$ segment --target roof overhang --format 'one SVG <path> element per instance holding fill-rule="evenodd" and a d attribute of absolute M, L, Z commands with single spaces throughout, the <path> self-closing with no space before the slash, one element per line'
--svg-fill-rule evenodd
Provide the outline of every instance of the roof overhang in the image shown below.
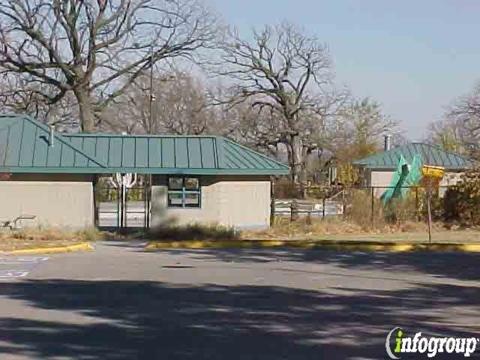
<path fill-rule="evenodd" d="M 370 166 L 363 164 L 352 164 L 355 166 L 364 169 L 372 171 L 395 171 L 398 169 L 395 167 L 382 167 Z M 467 170 L 471 168 L 455 168 L 447 167 L 446 166 L 445 171 L 450 172 L 462 172 Z"/>
<path fill-rule="evenodd" d="M 167 168 L 80 168 L 69 168 L 67 171 L 62 168 L 47 168 L 11 167 L 0 167 L 0 173 L 20 173 L 25 174 L 29 173 L 48 174 L 101 174 L 124 173 L 150 174 L 153 175 L 230 175 L 234 176 L 241 175 L 270 176 L 288 175 L 289 171 L 287 170 L 257 170 L 253 169 L 246 171 L 243 169 L 189 169 Z"/>

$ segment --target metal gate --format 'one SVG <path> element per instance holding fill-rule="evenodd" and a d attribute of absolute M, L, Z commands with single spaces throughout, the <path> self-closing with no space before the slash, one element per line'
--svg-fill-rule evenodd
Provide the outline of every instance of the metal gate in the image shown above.
<path fill-rule="evenodd" d="M 147 175 L 135 176 L 135 183 L 126 184 L 122 181 L 111 180 L 115 177 L 100 177 L 95 183 L 95 208 L 96 226 L 100 228 L 107 229 L 146 228 L 150 228 L 151 210 L 151 176 Z M 125 174 L 119 174 L 122 179 Z"/>

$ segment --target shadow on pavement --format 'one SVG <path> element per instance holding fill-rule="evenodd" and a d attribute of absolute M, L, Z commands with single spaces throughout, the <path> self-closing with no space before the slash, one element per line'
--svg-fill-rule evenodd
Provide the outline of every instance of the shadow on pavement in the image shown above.
<path fill-rule="evenodd" d="M 385 358 L 384 342 L 387 332 L 397 325 L 415 331 L 446 334 L 450 331 L 457 336 L 471 336 L 473 330 L 479 332 L 479 327 L 468 329 L 452 326 L 452 318 L 446 318 L 445 311 L 453 307 L 472 309 L 472 316 L 478 315 L 479 289 L 446 285 L 424 286 L 398 291 L 368 291 L 356 289 L 336 289 L 312 291 L 280 287 L 258 286 L 221 286 L 213 285 L 191 286 L 174 286 L 159 282 L 111 281 L 33 280 L 7 284 L 0 288 L 0 296 L 22 301 L 35 308 L 87 315 L 84 322 L 68 322 L 68 316 L 61 323 L 49 320 L 48 312 L 42 313 L 45 318 L 27 319 L 13 316 L 1 319 L 0 353 L 4 355 L 27 355 L 33 358 L 118 359 L 264 359 L 269 360 L 292 359 L 346 359 Z"/>
<path fill-rule="evenodd" d="M 323 263 L 341 267 L 346 269 L 379 270 L 387 272 L 390 270 L 395 271 L 415 271 L 436 276 L 461 280 L 480 280 L 479 266 L 480 262 L 480 253 L 444 252 L 408 252 L 400 253 L 347 251 L 343 252 L 332 250 L 283 248 L 279 249 L 213 249 L 191 250 L 187 249 L 163 250 L 167 253 L 185 254 L 197 259 L 212 259 L 230 262 L 246 262 L 295 261 L 306 263 Z"/>

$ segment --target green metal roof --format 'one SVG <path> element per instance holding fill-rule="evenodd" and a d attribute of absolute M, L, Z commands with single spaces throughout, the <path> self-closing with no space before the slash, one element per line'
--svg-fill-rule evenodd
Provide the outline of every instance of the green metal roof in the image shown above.
<path fill-rule="evenodd" d="M 49 141 L 49 127 L 27 116 L 11 115 L 0 115 L 0 172 L 21 173 L 104 173 L 129 172 L 153 174 L 232 175 L 279 175 L 288 174 L 289 170 L 288 166 L 225 138 L 213 136 L 128 135 L 96 134 L 66 134 L 55 132 L 52 147 Z"/>
<path fill-rule="evenodd" d="M 450 170 L 463 170 L 472 166 L 471 160 L 457 154 L 445 151 L 438 147 L 423 143 L 411 143 L 394 148 L 388 151 L 381 152 L 353 162 L 354 165 L 361 166 L 372 169 L 384 169 L 386 170 L 395 169 L 398 165 L 401 155 L 403 155 L 407 162 L 411 163 L 415 154 L 419 154 L 422 160 L 422 163 L 426 165 L 441 166 Z"/>

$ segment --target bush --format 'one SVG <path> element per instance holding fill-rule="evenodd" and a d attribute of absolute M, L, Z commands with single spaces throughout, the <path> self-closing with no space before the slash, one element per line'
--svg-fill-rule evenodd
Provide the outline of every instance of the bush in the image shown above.
<path fill-rule="evenodd" d="M 192 225 L 174 226 L 163 226 L 154 228 L 149 231 L 147 235 L 148 238 L 154 240 L 169 240 L 173 241 L 184 240 L 233 240 L 238 238 L 238 235 L 234 228 L 217 225 L 213 225 L 191 224 Z"/>
<path fill-rule="evenodd" d="M 421 210 L 420 205 L 422 204 L 417 204 L 417 201 L 415 193 L 410 191 L 403 199 L 393 199 L 386 205 L 384 209 L 385 217 L 386 222 L 393 224 L 403 223 L 409 221 L 416 221 Z"/>
<path fill-rule="evenodd" d="M 404 223 L 408 221 L 413 222 L 418 221 L 418 216 L 421 211 L 421 203 L 417 204 L 416 193 L 411 190 L 404 199 L 394 199 L 384 205 L 382 201 L 375 196 L 373 200 L 373 227 L 378 229 L 388 225 Z M 358 190 L 351 190 L 347 196 L 346 203 L 347 201 L 345 216 L 347 220 L 362 226 L 365 230 L 372 227 L 372 199 L 371 190 Z M 419 194 L 419 198 L 423 195 Z"/>
<path fill-rule="evenodd" d="M 273 190 L 274 188 L 274 197 L 277 199 L 291 199 L 302 198 L 303 196 L 301 189 L 290 181 L 283 179 L 282 179 L 275 183 Z"/>
<path fill-rule="evenodd" d="M 297 221 L 291 222 L 289 217 L 276 217 L 273 225 L 268 229 L 252 231 L 242 231 L 242 238 L 247 239 L 282 239 L 286 238 L 291 239 L 303 239 L 317 238 L 320 236 L 336 234 L 359 234 L 364 232 L 364 229 L 360 225 L 335 217 L 322 219 L 316 218 L 310 220 L 306 217 L 301 218 Z"/>
<path fill-rule="evenodd" d="M 347 205 L 345 208 L 345 216 L 346 220 L 361 226 L 364 229 L 368 229 L 372 227 L 372 196 L 370 190 L 351 189 L 346 195 L 346 201 Z M 373 210 L 373 224 L 375 227 L 384 225 L 385 223 L 383 209 L 383 205 L 377 197 L 374 197 Z"/>
<path fill-rule="evenodd" d="M 480 169 L 474 169 L 465 173 L 462 177 L 460 182 L 455 186 L 448 189 L 445 195 L 443 203 L 445 220 L 452 222 L 458 222 L 464 226 L 476 226 L 480 225 Z"/>

